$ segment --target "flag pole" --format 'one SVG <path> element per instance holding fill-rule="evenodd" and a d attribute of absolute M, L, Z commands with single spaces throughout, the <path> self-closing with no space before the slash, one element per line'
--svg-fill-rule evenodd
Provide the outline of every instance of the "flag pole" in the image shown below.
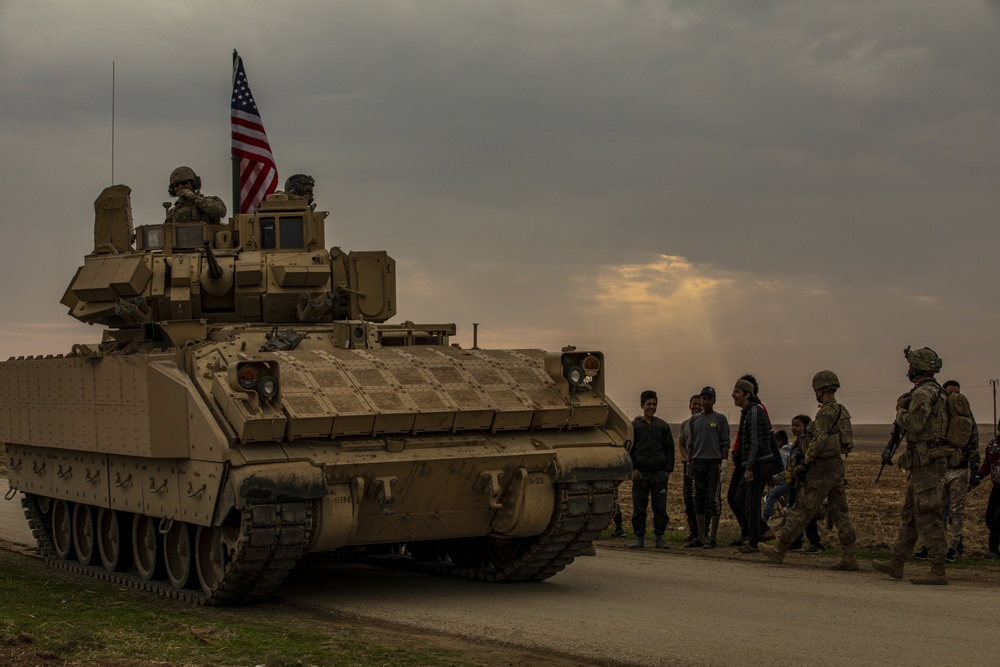
<path fill-rule="evenodd" d="M 239 169 L 240 158 L 231 150 L 232 176 L 232 193 L 233 199 L 232 210 L 234 216 L 240 213 L 241 200 L 240 193 L 240 167 Z M 233 49 L 233 55 L 232 68 L 233 74 L 233 83 L 235 83 L 236 64 L 238 59 L 237 49 Z"/>
<path fill-rule="evenodd" d="M 111 185 L 114 185 L 114 170 L 115 148 L 115 60 L 112 63 L 112 106 L 111 129 Z"/>

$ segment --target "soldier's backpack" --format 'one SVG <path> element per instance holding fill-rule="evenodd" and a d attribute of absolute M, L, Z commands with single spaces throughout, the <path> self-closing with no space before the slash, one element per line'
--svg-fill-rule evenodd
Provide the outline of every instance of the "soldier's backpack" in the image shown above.
<path fill-rule="evenodd" d="M 943 390 L 941 392 L 946 405 L 945 415 L 947 419 L 947 425 L 945 435 L 945 439 L 951 447 L 964 448 L 968 444 L 973 430 L 973 421 L 970 404 L 966 396 L 960 392 L 951 393 Z"/>

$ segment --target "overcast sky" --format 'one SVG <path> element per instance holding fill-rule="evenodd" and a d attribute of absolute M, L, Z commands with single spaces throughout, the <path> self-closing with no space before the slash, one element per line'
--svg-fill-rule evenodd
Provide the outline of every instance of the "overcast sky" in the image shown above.
<path fill-rule="evenodd" d="M 203 192 L 222 196 L 231 208 L 229 112 L 232 49 L 241 53 L 282 179 L 299 171 L 315 176 L 318 206 L 331 212 L 327 243 L 354 250 L 385 249 L 398 261 L 399 320 L 458 323 L 457 342 L 470 347 L 473 322 L 480 322 L 480 346 L 557 349 L 567 344 L 606 352 L 610 396 L 634 417 L 642 389 L 659 390 L 662 417 L 681 420 L 689 395 L 709 383 L 720 391 L 720 407 L 736 416 L 728 395 L 738 374 L 754 372 L 776 423 L 815 409 L 809 379 L 824 367 L 840 374 L 842 401 L 860 422 L 890 422 L 896 395 L 908 389 L 902 348 L 931 346 L 945 359 L 941 379 L 959 378 L 981 423 L 993 418 L 992 378 L 1000 377 L 996 272 L 1000 202 L 1000 8 L 996 2 L 921 0 L 846 2 L 496 1 L 147 2 L 0 0 L 0 195 L 5 242 L 0 250 L 0 356 L 67 352 L 72 343 L 99 340 L 100 331 L 75 322 L 58 300 L 93 242 L 93 200 L 112 180 L 112 62 L 115 68 L 114 182 L 130 185 L 136 225 L 162 221 L 168 173 L 189 164 L 203 177 Z"/>

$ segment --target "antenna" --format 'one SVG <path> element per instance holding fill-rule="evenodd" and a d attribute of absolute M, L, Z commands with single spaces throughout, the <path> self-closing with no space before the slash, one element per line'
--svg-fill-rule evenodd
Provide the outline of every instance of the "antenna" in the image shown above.
<path fill-rule="evenodd" d="M 114 185 L 114 172 L 115 126 L 115 60 L 112 63 L 112 116 L 111 139 L 111 185 Z"/>

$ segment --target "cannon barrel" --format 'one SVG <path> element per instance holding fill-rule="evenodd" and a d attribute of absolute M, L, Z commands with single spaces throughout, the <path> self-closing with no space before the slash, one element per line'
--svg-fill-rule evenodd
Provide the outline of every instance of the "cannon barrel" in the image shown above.
<path fill-rule="evenodd" d="M 203 248 L 208 266 L 208 273 L 211 279 L 218 280 L 223 277 L 223 270 L 213 252 L 209 241 L 205 239 Z"/>

